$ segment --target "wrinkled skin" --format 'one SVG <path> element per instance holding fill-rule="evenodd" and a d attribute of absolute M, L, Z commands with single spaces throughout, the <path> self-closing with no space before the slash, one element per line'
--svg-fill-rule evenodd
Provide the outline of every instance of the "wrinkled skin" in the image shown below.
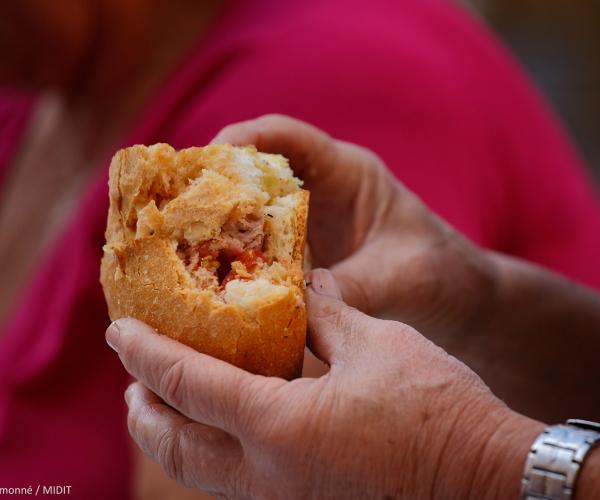
<path fill-rule="evenodd" d="M 336 140 L 315 128 L 297 120 L 278 115 L 270 115 L 225 127 L 214 140 L 238 145 L 256 144 L 260 151 L 284 153 L 311 193 L 308 236 L 315 266 L 329 267 L 335 276 L 346 302 L 367 314 L 396 319 L 408 324 L 471 367 L 512 409 L 546 421 L 559 421 L 575 414 L 600 419 L 600 400 L 596 396 L 600 377 L 595 354 L 600 348 L 600 316 L 600 300 L 597 294 L 535 265 L 477 247 L 434 214 L 412 193 L 391 176 L 383 162 L 368 150 Z M 578 359 L 577 363 L 564 363 L 568 359 Z"/>
<path fill-rule="evenodd" d="M 315 265 L 330 266 L 332 271 L 313 270 L 308 279 L 309 349 L 331 368 L 324 376 L 291 381 L 256 376 L 193 351 L 133 320 L 120 320 L 107 330 L 107 339 L 137 382 L 127 390 L 130 433 L 143 451 L 180 483 L 228 498 L 422 498 L 459 499 L 516 498 L 527 450 L 544 426 L 509 409 L 495 397 L 475 373 L 417 332 L 422 331 L 470 363 L 516 410 L 532 410 L 552 421 L 575 415 L 597 415 L 598 353 L 600 337 L 590 333 L 600 329 L 600 298 L 595 293 L 536 266 L 477 248 L 450 228 L 389 175 L 379 159 L 364 149 L 334 140 L 306 124 L 280 116 L 269 116 L 225 128 L 214 141 L 256 145 L 260 150 L 285 154 L 311 193 L 309 237 Z M 594 453 L 581 472 L 575 499 L 594 497 L 600 454 Z M 411 324 L 373 319 L 363 312 L 379 313 L 386 311 Z"/>
<path fill-rule="evenodd" d="M 369 314 L 390 314 L 424 332 L 443 330 L 449 333 L 458 331 L 475 319 L 491 290 L 495 269 L 492 263 L 470 243 L 427 209 L 419 199 L 393 178 L 381 160 L 370 151 L 356 145 L 336 140 L 308 124 L 284 116 L 270 115 L 228 126 L 219 133 L 213 142 L 241 145 L 254 144 L 262 151 L 282 154 L 288 157 L 296 174 L 305 181 L 304 187 L 311 192 L 308 234 L 310 250 L 314 266 L 331 268 L 347 303 Z"/>
<path fill-rule="evenodd" d="M 130 432 L 137 444 L 171 476 L 183 484 L 228 498 L 469 498 L 488 498 L 474 490 L 480 480 L 490 484 L 511 477 L 516 498 L 521 462 L 497 464 L 493 457 L 488 457 L 485 444 L 493 440 L 499 428 L 505 429 L 498 449 L 513 444 L 512 435 L 526 448 L 540 426 L 514 413 L 497 400 L 473 372 L 405 324 L 373 319 L 344 304 L 332 274 L 323 269 L 312 272 L 307 298 L 311 351 L 332 367 L 328 375 L 315 379 L 302 378 L 291 382 L 252 375 L 156 334 L 147 326 L 134 320 L 120 320 L 111 326 L 106 336 L 128 371 L 140 381 L 127 390 Z M 489 469 L 480 468 L 483 460 Z M 518 449 L 524 459 L 526 450 Z"/>

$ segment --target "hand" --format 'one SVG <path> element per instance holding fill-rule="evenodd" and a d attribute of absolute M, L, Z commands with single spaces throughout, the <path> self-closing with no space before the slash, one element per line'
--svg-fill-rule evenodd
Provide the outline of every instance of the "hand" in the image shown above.
<path fill-rule="evenodd" d="M 241 145 L 254 144 L 261 151 L 285 154 L 296 174 L 304 180 L 305 186 L 311 193 L 308 236 L 314 266 L 330 267 L 340 285 L 345 302 L 365 312 L 376 315 L 384 312 L 409 324 L 426 334 L 443 332 L 450 337 L 471 327 L 493 289 L 494 267 L 484 254 L 426 208 L 421 201 L 393 178 L 381 160 L 368 150 L 352 144 L 334 140 L 319 130 L 299 121 L 281 116 L 267 116 L 229 126 L 219 133 L 213 142 Z"/>
<path fill-rule="evenodd" d="M 130 432 L 138 445 L 180 483 L 230 498 L 461 498 L 516 498 L 521 474 L 528 447 L 542 427 L 514 413 L 497 400 L 473 372 L 404 324 L 372 319 L 343 303 L 332 275 L 321 269 L 313 271 L 307 297 L 311 350 L 331 367 L 329 374 L 317 379 L 298 379 L 291 382 L 252 375 L 159 335 L 145 325 L 133 320 L 120 320 L 107 330 L 107 338 L 128 371 L 139 380 L 127 390 Z"/>
<path fill-rule="evenodd" d="M 330 267 L 339 283 L 345 301 L 363 311 L 395 318 L 409 324 L 473 368 L 512 408 L 544 420 L 558 421 L 573 415 L 583 415 L 593 420 L 599 417 L 600 401 L 596 396 L 600 376 L 596 354 L 600 348 L 600 335 L 594 335 L 600 328 L 600 296 L 536 266 L 478 248 L 433 214 L 389 174 L 381 160 L 365 149 L 335 140 L 309 125 L 282 116 L 268 116 L 226 127 L 214 141 L 256 145 L 260 150 L 285 154 L 311 193 L 308 239 L 317 265 Z"/>

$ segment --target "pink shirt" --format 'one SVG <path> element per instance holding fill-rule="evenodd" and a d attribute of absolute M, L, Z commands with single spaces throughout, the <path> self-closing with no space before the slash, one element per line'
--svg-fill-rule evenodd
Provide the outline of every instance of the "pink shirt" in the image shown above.
<path fill-rule="evenodd" d="M 576 154 L 543 103 L 514 64 L 484 30 L 454 6 L 433 0 L 308 0 L 304 1 L 258 0 L 251 2 L 229 2 L 212 29 L 182 60 L 135 121 L 120 144 L 167 142 L 179 147 L 205 144 L 225 124 L 271 112 L 285 113 L 309 121 L 337 137 L 359 143 L 376 151 L 401 181 L 419 194 L 431 207 L 477 243 L 541 263 L 589 285 L 600 287 L 600 209 Z M 129 497 L 130 459 L 122 394 L 128 379 L 116 356 L 103 342 L 108 318 L 98 278 L 107 207 L 106 160 L 52 249 L 38 267 L 0 339 L 0 485 L 15 487 L 58 484 L 72 485 L 72 498 L 125 498 Z M 6 93 L 0 97 L 0 183 L 21 133 L 30 101 Z"/>

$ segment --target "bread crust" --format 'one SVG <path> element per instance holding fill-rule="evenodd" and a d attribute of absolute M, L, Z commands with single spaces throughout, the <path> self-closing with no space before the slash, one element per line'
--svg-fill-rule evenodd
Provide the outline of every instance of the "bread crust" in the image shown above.
<path fill-rule="evenodd" d="M 210 146 L 206 148 L 193 148 L 177 152 L 165 144 L 148 148 L 137 146 L 119 151 L 111 161 L 109 185 L 110 205 L 100 280 L 103 287 L 111 319 L 133 317 L 145 322 L 161 333 L 177 340 L 199 351 L 226 361 L 253 373 L 290 379 L 301 375 L 306 332 L 306 312 L 303 298 L 304 288 L 302 270 L 309 192 L 301 190 L 295 212 L 294 242 L 291 262 L 285 263 L 287 294 L 267 297 L 250 310 L 239 305 L 217 300 L 212 292 L 197 288 L 192 281 L 174 247 L 172 238 L 161 230 L 162 214 L 154 199 L 142 201 L 156 220 L 152 230 L 142 231 L 137 225 L 141 223 L 132 212 L 134 206 L 138 217 L 144 209 L 138 200 L 142 187 L 156 182 L 147 178 L 150 171 L 156 175 L 156 164 L 145 169 L 144 164 L 155 162 L 170 165 L 174 173 L 182 169 L 173 168 L 173 163 L 195 157 L 206 167 L 213 162 L 223 162 L 233 148 L 229 146 Z"/>

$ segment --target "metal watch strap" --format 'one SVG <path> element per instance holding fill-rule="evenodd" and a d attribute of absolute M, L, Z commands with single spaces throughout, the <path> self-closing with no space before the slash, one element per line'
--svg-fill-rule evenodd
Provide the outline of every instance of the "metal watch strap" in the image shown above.
<path fill-rule="evenodd" d="M 564 424 L 547 427 L 537 438 L 530 449 L 525 466 L 521 490 L 521 500 L 528 500 L 541 499 L 546 500 L 571 500 L 580 467 L 588 451 L 594 446 L 600 443 L 600 424 L 588 421 L 571 419 Z"/>

